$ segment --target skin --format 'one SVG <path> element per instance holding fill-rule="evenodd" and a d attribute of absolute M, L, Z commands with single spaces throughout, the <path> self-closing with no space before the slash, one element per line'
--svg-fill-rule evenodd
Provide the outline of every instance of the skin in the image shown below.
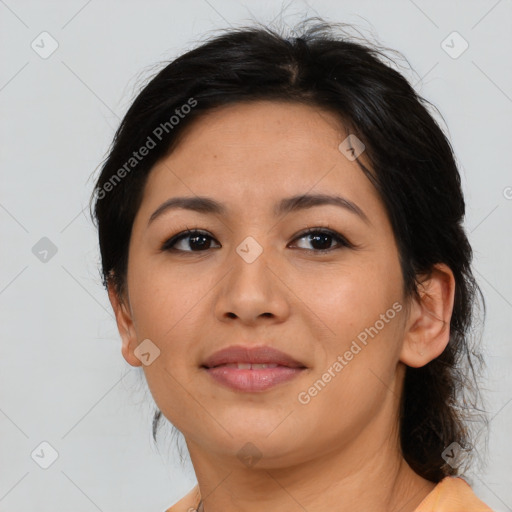
<path fill-rule="evenodd" d="M 455 285 L 451 269 L 439 263 L 429 276 L 422 276 L 421 300 L 402 297 L 402 278 L 394 235 L 381 199 L 360 168 L 337 149 L 348 133 L 332 113 L 300 104 L 261 101 L 224 107 L 201 118 L 187 129 L 178 147 L 151 170 L 130 240 L 126 295 L 120 298 L 110 285 L 109 294 L 123 342 L 122 352 L 129 365 L 143 365 L 133 352 L 141 341 L 149 338 L 161 353 L 143 372 L 160 411 L 184 434 L 199 485 L 171 510 L 181 511 L 197 505 L 200 491 L 206 512 L 280 510 L 313 512 L 367 510 L 412 512 L 435 486 L 412 471 L 400 453 L 398 438 L 398 408 L 406 365 L 419 368 L 438 356 L 448 344 Z M 287 353 L 308 367 L 299 377 L 258 394 L 237 392 L 221 386 L 200 368 L 205 358 L 221 348 L 240 343 L 273 346 Z M 349 348 L 360 332 L 371 326 L 398 301 L 403 307 L 308 404 L 298 402 L 298 394 L 309 389 Z M 354 202 L 366 213 L 369 222 L 338 206 L 323 205 L 275 217 L 272 209 L 279 199 L 303 193 L 338 194 Z M 229 214 L 222 216 L 179 209 L 167 211 L 147 226 L 151 214 L 169 197 L 208 196 L 226 205 Z M 206 231 L 212 238 L 210 248 L 199 252 L 190 237 L 177 242 L 181 253 L 160 251 L 162 243 L 189 227 Z M 308 236 L 297 236 L 307 227 L 329 228 L 346 238 L 358 248 L 339 247 L 335 239 L 316 246 Z M 235 250 L 248 235 L 254 238 L 264 251 L 253 263 L 247 263 Z M 262 457 L 252 466 L 242 463 L 237 453 L 250 441 Z M 317 249 L 332 246 L 332 251 L 322 254 Z M 364 153 L 358 157 L 368 166 Z"/>

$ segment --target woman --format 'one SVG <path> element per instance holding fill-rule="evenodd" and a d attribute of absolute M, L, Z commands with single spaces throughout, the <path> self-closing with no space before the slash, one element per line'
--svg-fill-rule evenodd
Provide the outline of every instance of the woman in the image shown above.
<path fill-rule="evenodd" d="M 309 21 L 289 39 L 264 27 L 231 30 L 172 61 L 149 82 L 132 104 L 118 130 L 96 186 L 94 213 L 98 225 L 103 277 L 122 338 L 122 354 L 129 364 L 142 367 L 158 409 L 155 416 L 153 437 L 162 413 L 184 436 L 199 484 L 169 511 L 346 511 L 361 510 L 414 512 L 489 511 L 460 476 L 474 441 L 464 407 L 477 401 L 475 348 L 469 342 L 478 289 L 470 268 L 472 251 L 462 226 L 465 206 L 451 146 L 419 97 L 401 74 L 385 63 L 379 48 L 344 36 L 335 26 Z"/>

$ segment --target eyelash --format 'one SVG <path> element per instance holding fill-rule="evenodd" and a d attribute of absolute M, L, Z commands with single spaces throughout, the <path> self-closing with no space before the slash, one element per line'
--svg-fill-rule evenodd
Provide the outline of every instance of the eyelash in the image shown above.
<path fill-rule="evenodd" d="M 327 249 L 301 249 L 313 253 L 325 254 L 334 250 L 344 248 L 354 248 L 355 246 L 339 233 L 328 228 L 328 225 L 327 228 L 309 228 L 299 233 L 291 242 L 301 239 L 311 234 L 320 234 L 327 235 L 333 238 L 339 245 L 338 247 L 334 247 Z M 194 235 L 202 235 L 215 240 L 208 232 L 195 228 L 188 228 L 188 229 L 175 235 L 164 242 L 159 250 L 166 252 L 197 253 L 206 252 L 206 250 L 190 251 L 192 250 L 186 251 L 179 249 L 175 249 L 173 246 L 181 240 Z"/>

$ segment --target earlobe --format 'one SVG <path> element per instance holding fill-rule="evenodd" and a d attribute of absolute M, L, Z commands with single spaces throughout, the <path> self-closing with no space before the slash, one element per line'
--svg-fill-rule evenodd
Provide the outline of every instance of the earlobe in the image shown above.
<path fill-rule="evenodd" d="M 434 266 L 431 273 L 421 279 L 418 288 L 420 299 L 414 298 L 411 305 L 409 318 L 406 325 L 400 359 L 406 365 L 412 367 L 422 367 L 440 355 L 446 347 L 450 338 L 450 322 L 453 309 L 455 292 L 455 281 L 452 270 L 444 263 L 439 263 Z"/>
<path fill-rule="evenodd" d="M 122 354 L 126 361 L 132 366 L 141 366 L 142 364 L 140 360 L 134 355 L 134 350 L 138 344 L 131 312 L 126 305 L 126 300 L 121 300 L 121 299 L 115 289 L 114 285 L 111 281 L 108 285 L 108 293 L 109 299 L 115 314 L 118 330 L 122 340 Z"/>

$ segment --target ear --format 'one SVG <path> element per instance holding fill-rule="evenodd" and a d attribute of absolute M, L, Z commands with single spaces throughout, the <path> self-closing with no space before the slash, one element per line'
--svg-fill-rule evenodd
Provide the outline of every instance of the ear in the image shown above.
<path fill-rule="evenodd" d="M 405 365 L 416 368 L 424 366 L 442 353 L 448 344 L 450 337 L 450 322 L 453 309 L 455 290 L 455 281 L 452 270 L 445 264 L 439 263 L 434 266 L 433 271 L 420 280 L 418 291 L 421 299 L 413 298 L 408 319 L 406 325 L 400 359 Z"/>
<path fill-rule="evenodd" d="M 108 283 L 108 293 L 109 299 L 115 314 L 118 330 L 122 339 L 122 355 L 129 364 L 133 366 L 141 366 L 142 362 L 134 355 L 134 351 L 137 346 L 137 341 L 131 309 L 127 307 L 128 299 L 124 299 L 120 298 L 112 281 Z"/>

